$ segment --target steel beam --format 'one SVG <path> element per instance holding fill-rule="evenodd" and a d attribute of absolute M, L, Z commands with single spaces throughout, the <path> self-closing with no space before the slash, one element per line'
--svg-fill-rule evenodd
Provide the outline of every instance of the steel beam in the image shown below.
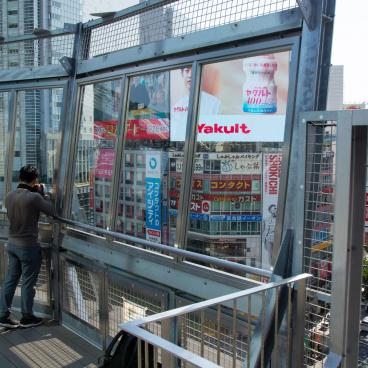
<path fill-rule="evenodd" d="M 216 46 L 227 43 L 247 40 L 257 37 L 273 34 L 283 34 L 301 29 L 302 19 L 300 12 L 294 9 L 250 19 L 227 25 L 189 34 L 179 37 L 169 38 L 158 42 L 154 42 L 109 53 L 79 62 L 77 66 L 77 74 L 79 75 L 134 63 L 135 64 L 152 59 L 167 57 L 176 54 L 193 51 L 193 44 L 197 50 L 207 47 Z"/>
<path fill-rule="evenodd" d="M 258 285 L 255 281 L 228 274 L 188 262 L 177 263 L 170 257 L 137 249 L 133 246 L 118 244 L 111 244 L 107 246 L 105 241 L 97 238 L 86 240 L 79 239 L 75 236 L 65 235 L 63 240 L 62 247 L 66 250 L 87 257 L 88 259 L 98 261 L 129 273 L 174 289 L 177 289 L 200 298 L 205 299 L 211 298 Z"/>

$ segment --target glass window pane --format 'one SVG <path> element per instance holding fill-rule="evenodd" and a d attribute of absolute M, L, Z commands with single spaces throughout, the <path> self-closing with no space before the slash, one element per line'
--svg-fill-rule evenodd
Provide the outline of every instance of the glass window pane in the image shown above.
<path fill-rule="evenodd" d="M 117 231 L 163 244 L 173 245 L 175 241 L 183 156 L 184 140 L 180 140 L 176 137 L 186 131 L 186 127 L 191 71 L 186 68 L 175 70 L 148 74 L 132 77 L 129 82 L 129 107 L 126 119 L 126 130 L 123 173 L 121 183 L 118 212 Z M 172 128 L 176 123 L 178 130 Z"/>
<path fill-rule="evenodd" d="M 77 152 L 72 203 L 72 219 L 98 227 L 106 228 L 111 198 L 111 186 L 115 156 L 116 135 L 120 105 L 121 87 L 121 79 L 84 86 L 83 93 L 79 139 Z"/>
<path fill-rule="evenodd" d="M 270 254 L 273 248 L 278 192 L 278 187 L 281 164 L 288 88 L 289 68 L 289 51 L 208 64 L 203 67 L 199 99 L 199 115 L 197 121 L 197 149 L 192 189 L 192 198 L 190 214 L 190 227 L 187 242 L 188 249 L 233 261 L 251 265 L 255 260 L 258 267 L 270 268 Z M 179 138 L 184 141 L 184 134 Z"/>
<path fill-rule="evenodd" d="M 18 95 L 16 117 L 16 123 L 15 142 L 13 156 L 13 172 L 12 185 L 13 189 L 17 186 L 18 182 L 19 171 L 22 166 L 29 164 L 38 168 L 39 172 L 39 182 L 44 183 L 47 191 L 51 190 L 51 186 L 53 178 L 56 162 L 57 148 L 59 147 L 61 136 L 60 121 L 63 92 L 63 88 L 56 88 L 54 89 L 43 89 L 20 91 Z"/>
<path fill-rule="evenodd" d="M 6 168 L 5 168 L 7 144 L 7 133 L 9 117 L 9 93 L 5 92 L 1 92 L 0 95 L 0 208 L 3 208 L 4 192 L 5 172 Z"/>

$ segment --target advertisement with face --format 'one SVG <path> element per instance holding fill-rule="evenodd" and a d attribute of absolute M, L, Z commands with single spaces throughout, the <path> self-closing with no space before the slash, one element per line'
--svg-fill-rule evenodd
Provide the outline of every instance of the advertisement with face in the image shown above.
<path fill-rule="evenodd" d="M 203 66 L 199 102 L 197 141 L 204 142 L 283 142 L 288 89 L 290 51 L 277 53 L 261 55 L 210 64 Z M 175 141 L 184 141 L 185 139 L 190 87 L 191 83 L 191 67 L 170 71 L 170 100 L 171 104 L 170 115 L 170 140 Z"/>
<path fill-rule="evenodd" d="M 130 81 L 129 104 L 129 108 L 127 124 L 127 131 L 126 138 L 129 140 L 137 140 L 150 139 L 165 140 L 169 139 L 169 72 L 163 72 L 132 77 Z"/>

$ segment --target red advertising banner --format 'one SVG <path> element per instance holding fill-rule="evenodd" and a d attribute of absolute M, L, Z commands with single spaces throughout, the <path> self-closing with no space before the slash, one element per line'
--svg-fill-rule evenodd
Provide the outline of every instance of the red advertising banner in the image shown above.
<path fill-rule="evenodd" d="M 169 139 L 169 118 L 148 118 L 146 119 L 129 119 L 128 122 L 127 133 L 126 138 L 131 140 L 150 139 L 166 140 Z"/>
<path fill-rule="evenodd" d="M 111 120 L 109 121 L 95 121 L 94 124 L 94 139 L 115 140 L 116 138 L 118 120 Z"/>
<path fill-rule="evenodd" d="M 250 192 L 252 189 L 252 180 L 212 180 L 211 183 L 211 191 L 215 191 L 223 192 L 221 191 L 232 192 Z"/>
<path fill-rule="evenodd" d="M 113 168 L 113 166 L 115 155 L 114 149 L 110 148 L 100 148 L 99 151 L 96 164 L 95 173 L 95 177 L 101 178 L 110 179 L 112 178 Z"/>

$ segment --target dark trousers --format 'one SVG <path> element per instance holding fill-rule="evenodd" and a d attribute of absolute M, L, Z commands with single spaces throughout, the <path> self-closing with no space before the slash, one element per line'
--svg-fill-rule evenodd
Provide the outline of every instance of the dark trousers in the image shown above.
<path fill-rule="evenodd" d="M 40 246 L 26 247 L 15 246 L 8 243 L 7 250 L 9 262 L 8 268 L 3 287 L 0 294 L 0 317 L 8 317 L 10 314 L 10 310 L 15 291 L 21 277 L 22 278 L 21 289 L 21 311 L 24 316 L 28 316 L 33 314 L 33 304 L 35 293 L 35 287 L 40 269 L 42 259 Z"/>

